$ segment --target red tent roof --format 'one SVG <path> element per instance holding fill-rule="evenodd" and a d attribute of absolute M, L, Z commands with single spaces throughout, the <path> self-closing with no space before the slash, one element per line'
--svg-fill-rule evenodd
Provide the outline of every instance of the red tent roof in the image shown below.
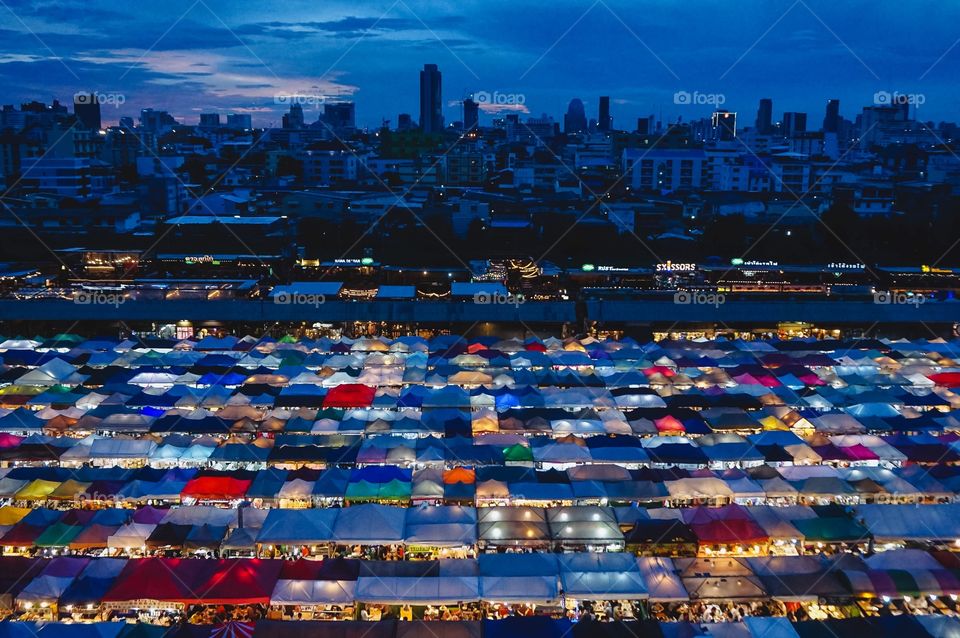
<path fill-rule="evenodd" d="M 278 578 L 284 580 L 319 580 L 319 577 L 323 570 L 323 561 L 301 559 L 293 561 L 283 561 L 281 572 Z"/>
<path fill-rule="evenodd" d="M 20 522 L 7 531 L 0 541 L 0 544 L 7 546 L 20 547 L 32 547 L 37 539 L 43 532 L 46 528 L 39 526 Z"/>
<path fill-rule="evenodd" d="M 198 574 L 206 561 L 176 558 L 147 558 L 130 560 L 115 580 L 112 587 L 102 599 L 106 602 L 136 600 L 155 600 L 169 602 L 191 601 L 201 597 L 202 591 L 195 593 L 191 585 L 197 580 Z"/>
<path fill-rule="evenodd" d="M 658 373 L 663 374 L 665 377 L 670 378 L 676 376 L 676 372 L 671 368 L 664 366 L 652 366 L 652 367 L 641 370 L 648 378 Z"/>
<path fill-rule="evenodd" d="M 373 387 L 360 384 L 344 384 L 331 388 L 325 397 L 323 403 L 323 408 L 363 408 L 371 405 L 375 395 L 376 389 Z"/>
<path fill-rule="evenodd" d="M 207 604 L 268 604 L 284 561 L 268 559 L 222 559 L 217 561 L 200 561 L 210 564 L 214 567 L 205 581 L 195 588 L 199 592 L 197 597 Z"/>
<path fill-rule="evenodd" d="M 693 524 L 691 527 L 701 543 L 709 543 L 728 544 L 732 543 L 747 544 L 765 542 L 770 539 L 761 527 L 751 520 L 734 519 L 717 520 L 704 524 Z"/>
<path fill-rule="evenodd" d="M 191 604 L 267 604 L 280 572 L 282 561 L 254 559 L 224 559 L 218 560 L 167 558 L 130 559 L 103 601 L 153 600 Z"/>
<path fill-rule="evenodd" d="M 192 497 L 197 499 L 214 500 L 227 500 L 243 498 L 253 481 L 223 476 L 207 476 L 193 478 L 188 482 L 181 493 L 181 497 Z"/>
<path fill-rule="evenodd" d="M 658 419 L 654 419 L 654 424 L 658 431 L 659 432 L 686 432 L 684 425 L 677 418 L 670 415 L 666 416 Z"/>
<path fill-rule="evenodd" d="M 956 387 L 960 386 L 960 372 L 944 372 L 930 375 L 927 376 L 938 385 L 949 387 Z"/>

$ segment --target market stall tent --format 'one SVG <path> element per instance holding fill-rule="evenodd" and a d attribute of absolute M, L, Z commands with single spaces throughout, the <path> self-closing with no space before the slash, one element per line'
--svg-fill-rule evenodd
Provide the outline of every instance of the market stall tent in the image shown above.
<path fill-rule="evenodd" d="M 477 602 L 480 596 L 477 564 L 474 560 L 443 559 L 436 561 L 418 561 L 410 562 L 388 561 L 364 561 L 357 583 L 356 596 L 359 602 L 398 605 L 404 604 L 423 605 L 454 605 L 465 602 Z"/>
<path fill-rule="evenodd" d="M 559 567 L 556 555 L 541 553 L 526 553 L 522 554 L 482 554 L 477 558 L 480 578 L 480 593 L 483 600 L 492 602 L 517 603 L 534 602 L 540 604 L 555 604 L 559 597 Z"/>

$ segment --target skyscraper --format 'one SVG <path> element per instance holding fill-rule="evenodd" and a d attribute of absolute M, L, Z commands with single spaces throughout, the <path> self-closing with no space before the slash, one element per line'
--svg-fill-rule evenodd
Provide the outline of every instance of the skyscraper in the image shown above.
<path fill-rule="evenodd" d="M 587 130 L 588 125 L 585 113 L 585 109 L 582 101 L 578 98 L 574 98 L 569 103 L 567 112 L 564 117 L 564 132 L 569 134 L 583 132 Z"/>
<path fill-rule="evenodd" d="M 792 137 L 800 133 L 806 132 L 807 114 L 800 112 L 785 112 L 783 118 L 781 133 L 784 137 Z"/>
<path fill-rule="evenodd" d="M 248 130 L 252 128 L 252 116 L 249 114 L 236 114 L 232 113 L 227 115 L 226 121 L 226 125 L 228 128 L 242 130 Z"/>
<path fill-rule="evenodd" d="M 463 101 L 463 127 L 465 131 L 468 131 L 477 128 L 479 125 L 479 104 L 471 98 L 468 98 Z"/>
<path fill-rule="evenodd" d="M 85 128 L 92 130 L 100 130 L 101 126 L 101 112 L 99 99 L 97 93 L 85 92 L 79 92 L 74 95 L 74 113 L 81 125 Z"/>
<path fill-rule="evenodd" d="M 161 135 L 173 129 L 179 123 L 167 111 L 157 110 L 150 108 L 141 109 L 139 120 L 141 128 L 157 135 Z"/>
<path fill-rule="evenodd" d="M 737 117 L 736 113 L 723 110 L 713 112 L 712 118 L 713 138 L 722 141 L 731 141 L 735 139 L 737 127 L 736 121 Z"/>
<path fill-rule="evenodd" d="M 200 113 L 199 128 L 204 129 L 216 129 L 221 126 L 220 113 Z"/>
<path fill-rule="evenodd" d="M 603 132 L 607 132 L 611 130 L 612 122 L 610 114 L 610 96 L 600 96 L 599 101 L 598 128 Z"/>
<path fill-rule="evenodd" d="M 328 102 L 324 104 L 324 110 L 323 119 L 326 124 L 334 129 L 351 129 L 356 127 L 355 118 L 355 103 L 351 101 L 342 101 L 338 102 Z"/>
<path fill-rule="evenodd" d="M 444 126 L 444 121 L 442 112 L 441 81 L 441 74 L 436 64 L 425 64 L 423 69 L 420 73 L 420 127 L 424 133 L 434 133 L 441 132 Z"/>
<path fill-rule="evenodd" d="M 831 99 L 827 101 L 825 116 L 823 123 L 823 131 L 826 133 L 838 133 L 840 116 L 839 113 L 839 99 Z"/>
<path fill-rule="evenodd" d="M 772 99 L 768 98 L 764 98 L 760 100 L 757 113 L 756 126 L 757 132 L 761 134 L 769 134 L 772 130 Z"/>
<path fill-rule="evenodd" d="M 292 103 L 288 113 L 283 115 L 282 120 L 282 128 L 287 129 L 303 129 L 305 123 L 302 105 L 298 103 Z"/>

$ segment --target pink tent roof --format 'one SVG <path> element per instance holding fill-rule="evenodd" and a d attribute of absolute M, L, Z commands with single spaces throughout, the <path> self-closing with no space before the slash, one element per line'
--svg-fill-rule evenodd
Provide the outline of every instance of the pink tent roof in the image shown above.
<path fill-rule="evenodd" d="M 857 461 L 878 460 L 879 456 L 871 449 L 861 444 L 857 444 L 839 448 L 850 460 Z"/>

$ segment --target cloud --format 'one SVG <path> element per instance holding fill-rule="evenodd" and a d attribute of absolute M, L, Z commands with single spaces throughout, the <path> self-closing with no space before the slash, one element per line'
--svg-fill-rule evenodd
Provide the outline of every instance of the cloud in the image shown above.
<path fill-rule="evenodd" d="M 250 35 L 289 39 L 298 39 L 313 35 L 331 36 L 341 38 L 375 37 L 389 33 L 417 32 L 428 31 L 423 22 L 414 17 L 391 17 L 387 16 L 375 17 L 348 16 L 336 20 L 288 22 L 275 21 L 245 24 L 234 29 L 239 35 Z M 431 19 L 430 28 L 449 28 L 461 25 L 465 20 L 459 16 L 439 16 Z"/>

